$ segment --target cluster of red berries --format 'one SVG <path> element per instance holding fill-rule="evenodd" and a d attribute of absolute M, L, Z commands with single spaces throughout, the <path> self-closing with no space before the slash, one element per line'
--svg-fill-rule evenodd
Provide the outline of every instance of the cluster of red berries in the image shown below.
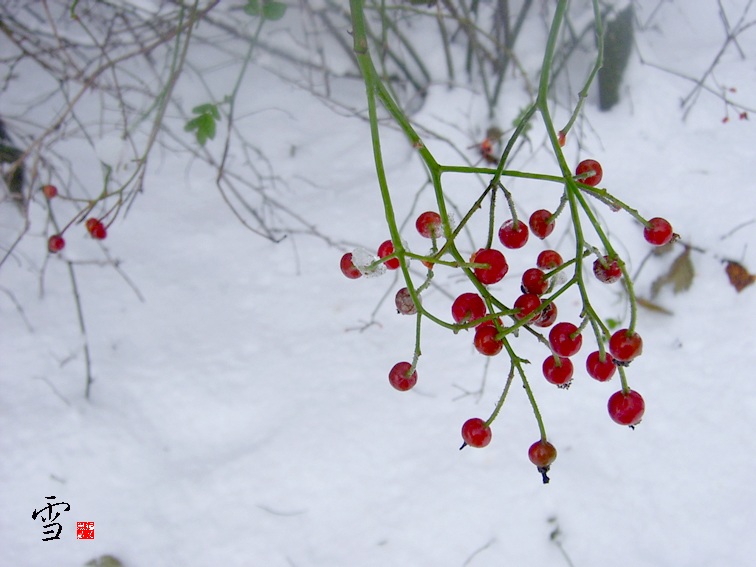
<path fill-rule="evenodd" d="M 107 229 L 101 220 L 93 217 L 87 219 L 85 223 L 85 228 L 92 238 L 99 240 L 107 238 Z M 48 251 L 51 253 L 57 253 L 65 247 L 65 240 L 63 236 L 65 229 L 60 233 L 54 234 L 48 238 Z M 49 200 L 54 199 L 58 194 L 58 190 L 56 186 L 48 184 L 43 186 L 41 189 L 45 197 Z"/>
<path fill-rule="evenodd" d="M 546 297 L 559 283 L 560 274 L 567 266 L 557 251 L 549 249 L 539 252 L 535 266 L 523 271 L 520 287 L 522 294 L 514 300 L 511 308 L 498 310 L 503 304 L 486 293 L 487 287 L 503 280 L 509 271 L 508 260 L 502 251 L 489 246 L 475 251 L 465 267 L 469 277 L 481 293 L 471 292 L 462 293 L 451 303 L 451 314 L 456 330 L 474 328 L 473 346 L 484 356 L 494 356 L 504 350 L 507 334 L 524 325 L 549 329 L 548 342 L 551 352 L 541 365 L 545 380 L 561 388 L 568 388 L 573 378 L 574 366 L 571 358 L 581 350 L 582 332 L 590 319 L 585 319 L 580 326 L 566 321 L 557 323 L 557 308 L 554 298 Z M 618 367 L 624 367 L 642 353 L 642 338 L 632 329 L 624 328 L 612 333 L 606 346 L 600 341 L 599 348 L 588 355 L 585 364 L 587 375 L 600 382 L 611 380 Z M 520 249 L 527 243 L 530 233 L 543 241 L 554 231 L 558 214 L 545 209 L 532 212 L 527 223 L 514 217 L 503 223 L 498 230 L 499 241 L 506 251 Z M 391 239 L 378 246 L 377 254 L 367 254 L 367 260 L 355 263 L 353 253 L 346 253 L 341 259 L 341 269 L 346 277 L 353 279 L 374 273 L 378 264 L 389 270 L 398 269 L 402 263 Z M 607 407 L 611 419 L 621 425 L 636 426 L 643 417 L 645 406 L 642 396 L 626 386 L 623 375 L 623 388 L 610 396 Z M 444 223 L 440 214 L 428 210 L 417 217 L 415 227 L 420 235 L 434 241 L 431 255 L 420 257 L 430 272 L 439 258 L 435 240 L 444 237 Z M 489 422 L 476 417 L 468 420 L 462 426 L 463 446 L 486 447 L 493 437 Z M 398 362 L 389 372 L 389 383 L 398 390 L 407 391 L 417 384 L 417 353 L 413 362 Z M 624 267 L 618 257 L 604 255 L 596 258 L 593 264 L 593 273 L 600 282 L 611 284 L 623 277 Z M 558 453 L 553 445 L 543 438 L 531 445 L 528 452 L 529 458 L 542 474 L 544 482 L 548 482 L 547 471 Z M 661 246 L 675 238 L 670 222 L 658 217 L 645 222 L 643 236 L 650 244 Z M 600 163 L 591 159 L 580 162 L 575 172 L 575 181 L 592 187 L 600 183 L 603 173 Z M 409 289 L 403 286 L 396 294 L 395 301 L 398 312 L 406 315 L 417 314 L 419 309 Z M 512 327 L 506 327 L 501 317 L 512 317 Z M 423 286 L 413 294 L 418 302 Z"/>

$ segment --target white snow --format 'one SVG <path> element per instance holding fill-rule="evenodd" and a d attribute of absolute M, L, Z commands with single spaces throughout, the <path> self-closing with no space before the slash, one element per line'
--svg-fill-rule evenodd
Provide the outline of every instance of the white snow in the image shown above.
<path fill-rule="evenodd" d="M 209 172 L 195 164 L 189 174 L 184 155 L 161 152 L 129 214 L 113 223 L 103 244 L 129 281 L 109 265 L 80 264 L 76 271 L 95 379 L 86 401 L 82 341 L 65 260 L 101 258 L 93 241 L 73 229 L 61 256 L 46 259 L 43 203 L 32 206 L 33 227 L 0 273 L 0 566 L 78 566 L 107 553 L 129 567 L 211 566 L 324 567 L 568 566 L 585 567 L 747 566 L 756 554 L 756 486 L 752 478 L 756 457 L 756 285 L 737 293 L 727 282 L 722 259 L 734 259 L 756 272 L 756 199 L 753 178 L 754 122 L 735 118 L 722 125 L 722 101 L 703 95 L 684 122 L 678 102 L 693 85 L 632 59 L 620 106 L 601 114 L 592 97 L 586 103 L 583 148 L 568 140 L 569 156 L 598 158 L 604 167 L 604 185 L 647 217 L 665 216 L 693 250 L 696 277 L 689 292 L 674 295 L 668 287 L 654 300 L 674 315 L 642 310 L 638 326 L 645 352 L 628 368 L 629 383 L 647 399 L 646 417 L 635 430 L 614 425 L 607 416 L 606 401 L 620 384 L 592 382 L 582 369 L 588 345 L 575 357 L 576 377 L 570 390 L 558 390 L 540 378 L 544 349 L 522 333 L 518 345 L 558 457 L 544 486 L 526 454 L 539 432 L 522 388 L 513 386 L 487 449 L 459 451 L 461 423 L 472 416 L 488 417 L 507 378 L 504 354 L 488 363 L 472 349 L 472 332 L 455 335 L 425 321 L 417 387 L 401 394 L 388 385 L 387 370 L 414 353 L 415 318 L 398 315 L 390 298 L 403 284 L 390 276 L 350 281 L 337 268 L 342 253 L 358 244 L 373 249 L 388 237 L 365 121 L 337 116 L 311 97 L 265 75 L 265 89 L 253 108 L 287 108 L 287 113 L 257 113 L 241 125 L 273 136 L 266 149 L 288 204 L 335 241 L 352 243 L 339 248 L 300 234 L 275 245 L 245 230 L 224 204 Z M 639 35 L 639 49 L 655 62 L 699 77 L 722 42 L 715 5 L 663 3 L 660 29 Z M 413 202 L 425 174 L 400 134 L 386 129 L 382 142 L 401 221 L 433 206 L 428 188 Z M 449 127 L 438 116 L 466 116 L 470 107 L 470 89 L 450 91 L 434 87 L 417 121 L 452 136 L 463 149 L 474 141 L 466 133 L 487 128 L 484 120 Z M 716 71 L 720 84 L 737 86 L 739 101 L 754 103 L 756 38 L 752 30 L 738 40 L 746 60 L 731 48 Z M 633 274 L 648 251 L 637 222 L 596 205 Z M 532 238 L 521 252 L 506 254 L 511 270 L 499 289 L 516 294 L 520 276 L 546 245 L 569 255 L 573 247 L 564 221 L 544 244 Z M 30 517 L 52 495 L 70 504 L 60 541 L 42 542 L 42 524 Z M 559 188 L 519 180 L 508 185 L 522 212 L 557 203 Z M 590 283 L 602 316 L 627 320 L 627 308 L 616 289 Z M 648 259 L 636 281 L 638 295 L 648 298 L 650 283 L 668 268 L 674 255 Z M 5 202 L 0 205 L 0 238 L 5 249 L 21 226 L 17 208 Z M 517 163 L 528 170 L 554 172 L 554 161 L 523 148 Z M 450 194 L 464 211 L 480 189 L 449 177 Z M 431 287 L 422 303 L 448 319 L 449 296 Z M 451 294 L 471 290 L 441 269 L 436 282 Z M 573 293 L 560 304 L 560 320 L 578 316 L 579 298 Z M 76 541 L 75 522 L 95 521 L 95 540 Z M 411 250 L 427 248 L 409 220 L 402 231 Z M 429 136 L 428 146 L 443 155 L 450 150 Z M 371 312 L 388 290 L 371 326 Z M 534 149 L 543 135 L 532 132 Z"/>

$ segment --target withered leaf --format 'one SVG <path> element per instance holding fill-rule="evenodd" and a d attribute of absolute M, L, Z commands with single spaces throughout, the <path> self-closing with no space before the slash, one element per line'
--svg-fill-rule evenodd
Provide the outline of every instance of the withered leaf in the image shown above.
<path fill-rule="evenodd" d="M 746 268 L 740 263 L 732 261 L 727 261 L 726 266 L 726 272 L 732 286 L 739 292 L 756 281 L 756 275 L 750 274 Z"/>
<path fill-rule="evenodd" d="M 667 315 L 673 315 L 673 312 L 669 310 L 662 306 L 641 297 L 637 297 L 636 300 L 638 305 L 646 309 L 659 313 Z"/>
<path fill-rule="evenodd" d="M 691 286 L 695 275 L 693 264 L 690 258 L 690 249 L 686 247 L 682 253 L 677 257 L 671 265 L 667 273 L 662 275 L 654 281 L 651 287 L 651 298 L 656 297 L 662 288 L 666 285 L 671 285 L 675 294 L 688 290 Z"/>

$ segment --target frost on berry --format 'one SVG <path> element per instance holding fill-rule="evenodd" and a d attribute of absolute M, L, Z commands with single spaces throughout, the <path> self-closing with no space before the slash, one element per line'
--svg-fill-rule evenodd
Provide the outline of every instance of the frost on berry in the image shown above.
<path fill-rule="evenodd" d="M 386 267 L 384 263 L 378 263 L 379 258 L 371 252 L 364 248 L 356 248 L 352 253 L 352 261 L 355 267 L 366 277 L 376 277 L 385 273 Z"/>
<path fill-rule="evenodd" d="M 439 214 L 433 211 L 427 211 L 419 215 L 416 221 L 416 228 L 420 235 L 426 238 L 439 238 L 443 236 L 443 229 L 442 220 Z"/>
<path fill-rule="evenodd" d="M 610 284 L 614 283 L 620 279 L 622 275 L 620 267 L 617 260 L 612 259 L 608 256 L 604 256 L 594 260 L 593 269 L 594 274 L 599 281 Z"/>
<path fill-rule="evenodd" d="M 405 315 L 417 314 L 417 309 L 409 291 L 405 286 L 398 291 L 395 297 L 395 304 L 398 312 Z"/>
<path fill-rule="evenodd" d="M 378 257 L 382 259 L 394 253 L 394 248 L 392 240 L 385 240 L 379 247 L 377 253 Z M 393 258 L 385 261 L 384 263 L 387 269 L 392 270 L 398 269 L 400 266 L 400 260 L 397 258 Z"/>
<path fill-rule="evenodd" d="M 342 256 L 340 263 L 340 268 L 342 272 L 347 278 L 351 279 L 355 279 L 360 278 L 362 274 L 359 269 L 354 266 L 352 259 L 352 253 L 347 253 Z"/>

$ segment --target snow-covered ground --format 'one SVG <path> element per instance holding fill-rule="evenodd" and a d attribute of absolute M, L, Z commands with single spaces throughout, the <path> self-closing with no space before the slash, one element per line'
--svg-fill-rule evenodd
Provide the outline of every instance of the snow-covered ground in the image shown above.
<path fill-rule="evenodd" d="M 589 379 L 582 368 L 587 346 L 576 357 L 576 377 L 570 390 L 559 390 L 540 378 L 541 347 L 519 340 L 551 439 L 560 451 L 546 486 L 527 458 L 527 448 L 539 434 L 522 388 L 512 388 L 487 449 L 459 451 L 461 424 L 470 416 L 488 417 L 504 385 L 508 364 L 492 360 L 481 396 L 460 394 L 481 388 L 486 362 L 472 348 L 471 333 L 452 334 L 426 323 L 417 388 L 399 394 L 385 380 L 389 367 L 413 353 L 414 319 L 397 315 L 390 299 L 376 312 L 376 324 L 360 330 L 385 292 L 399 288 L 392 275 L 349 282 L 337 268 L 342 249 L 299 234 L 274 244 L 251 234 L 232 216 L 215 189 L 212 171 L 188 167 L 182 155 L 161 154 L 127 218 L 113 225 L 104 245 L 142 297 L 110 266 L 82 265 L 77 272 L 95 380 L 85 401 L 82 342 L 66 265 L 57 257 L 46 259 L 43 223 L 35 226 L 0 272 L 0 288 L 13 294 L 0 293 L 0 566 L 79 566 L 103 553 L 117 557 L 125 567 L 222 566 L 612 566 L 616 567 L 749 565 L 755 555 L 756 489 L 751 477 L 756 461 L 756 285 L 737 293 L 725 277 L 723 257 L 755 269 L 754 122 L 734 117 L 725 125 L 722 101 L 703 95 L 684 122 L 678 102 L 694 85 L 641 63 L 633 56 L 619 106 L 604 114 L 589 97 L 583 149 L 567 146 L 572 158 L 594 156 L 604 165 L 604 185 L 647 217 L 664 215 L 693 250 L 696 275 L 689 291 L 675 295 L 666 287 L 655 300 L 674 315 L 641 310 L 638 328 L 645 350 L 628 371 L 629 382 L 647 399 L 646 417 L 635 430 L 614 425 L 606 414 L 606 398 L 619 388 L 616 377 L 605 385 Z M 334 240 L 374 247 L 387 237 L 365 121 L 335 114 L 311 97 L 255 67 L 249 76 L 264 84 L 246 110 L 288 109 L 254 114 L 245 125 L 270 135 L 263 148 L 284 183 L 277 195 Z M 714 2 L 664 3 L 658 18 L 665 33 L 641 33 L 638 47 L 647 60 L 700 77 L 724 40 Z M 469 90 L 435 87 L 416 119 L 421 125 L 453 136 L 450 120 L 457 121 L 457 144 L 464 149 L 489 124 L 470 109 L 476 98 Z M 423 170 L 398 133 L 386 130 L 383 147 L 396 192 L 401 219 L 410 215 Z M 719 84 L 736 87 L 744 105 L 755 100 L 756 35 L 751 30 L 738 40 L 746 59 L 730 48 L 715 71 Z M 637 225 L 627 215 L 598 209 L 634 273 L 649 250 Z M 42 523 L 30 517 L 52 495 L 67 503 L 61 541 L 42 542 Z M 532 210 L 554 195 L 531 184 L 514 183 L 510 188 L 523 212 Z M 626 306 L 616 293 L 594 283 L 598 310 L 606 317 L 627 318 Z M 668 268 L 674 255 L 647 260 L 636 281 L 638 294 L 648 298 L 650 283 Z M 543 245 L 533 238 L 510 268 L 513 287 Z M 3 246 L 21 226 L 17 208 L 0 205 Z M 70 239 L 62 258 L 94 258 L 95 242 Z M 517 157 L 528 170 L 555 171 L 544 153 Z M 95 540 L 76 540 L 76 522 L 95 522 Z M 572 245 L 563 226 L 546 242 L 569 252 Z M 443 306 L 449 298 L 431 289 L 427 301 Z M 457 278 L 438 282 L 449 291 L 464 290 Z M 564 307 L 565 316 L 580 309 L 575 296 Z M 407 227 L 409 246 L 426 246 Z M 414 212 L 433 201 L 426 191 Z M 735 14 L 746 2 L 728 2 Z M 463 187 L 452 197 L 466 202 Z M 39 204 L 32 219 L 45 218 Z"/>

